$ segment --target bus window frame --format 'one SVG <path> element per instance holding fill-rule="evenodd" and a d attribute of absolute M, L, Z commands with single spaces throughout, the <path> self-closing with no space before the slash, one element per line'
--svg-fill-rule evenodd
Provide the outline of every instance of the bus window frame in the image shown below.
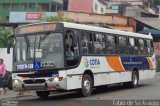
<path fill-rule="evenodd" d="M 148 40 L 150 42 L 150 46 L 149 48 L 147 43 L 147 49 L 150 48 L 150 52 L 149 55 L 147 51 L 147 56 L 152 56 L 154 53 L 153 40 L 149 39 L 146 39 L 146 44 Z"/>
<path fill-rule="evenodd" d="M 134 55 L 134 54 L 131 54 L 131 50 L 130 50 L 130 47 L 133 47 L 130 45 L 130 41 L 128 40 L 133 37 L 130 37 L 126 35 L 120 35 L 118 36 L 118 45 L 117 46 L 120 46 L 121 48 L 127 48 L 128 51 L 126 51 L 123 53 L 120 52 L 120 53 L 118 53 L 120 56 L 130 56 L 130 55 Z M 125 44 L 120 44 L 120 42 L 119 41 L 120 39 L 119 38 L 122 37 L 126 39 L 126 41 Z M 123 49 L 121 50 L 124 51 Z M 134 42 L 134 44 L 136 43 Z M 134 38 L 133 38 L 134 39 Z"/>
<path fill-rule="evenodd" d="M 82 56 L 96 56 L 94 52 L 95 51 L 94 42 L 94 36 L 93 36 L 95 32 L 92 31 L 82 30 L 80 32 L 80 38 L 79 36 L 80 43 L 80 47 L 81 51 L 80 51 Z M 82 38 L 82 33 L 86 33 L 91 34 L 92 40 L 93 54 L 87 53 L 88 54 L 83 54 L 82 51 L 82 42 L 81 44 L 82 40 L 81 42 Z M 88 38 L 89 34 L 88 36 L 87 34 L 87 40 Z M 90 41 L 90 38 L 89 39 Z"/>
<path fill-rule="evenodd" d="M 105 39 L 106 43 L 106 49 L 107 53 L 105 54 L 109 55 L 119 55 L 117 52 L 117 48 L 116 50 L 118 43 L 118 36 L 120 35 L 108 33 L 105 33 L 106 38 L 105 36 L 106 41 Z M 109 39 L 108 41 L 108 36 L 110 36 L 114 37 L 114 44 L 110 44 L 108 43 Z M 108 53 L 108 49 L 107 48 L 111 46 L 114 46 L 115 49 L 113 54 L 112 53 Z"/>
<path fill-rule="evenodd" d="M 143 41 L 147 38 L 136 37 L 132 37 L 125 35 L 120 35 L 112 33 L 108 33 L 100 32 L 96 31 L 96 32 L 94 31 L 84 30 L 72 28 L 67 28 L 69 29 L 78 30 L 80 35 L 78 35 L 79 39 L 79 52 L 80 52 L 79 54 L 80 60 L 82 56 L 100 56 L 113 55 L 128 56 L 126 55 L 131 56 L 129 55 L 134 56 L 149 56 L 147 55 L 146 55 L 142 54 L 144 55 L 134 54 L 136 53 L 132 54 L 131 53 L 130 51 L 128 54 L 121 54 L 117 53 L 117 52 L 113 54 L 109 54 L 107 51 L 108 43 L 107 44 L 108 37 L 106 36 L 114 36 L 115 38 L 115 45 L 114 43 L 115 49 L 119 43 L 118 37 L 120 36 L 125 37 L 126 37 L 126 45 L 127 43 L 126 47 L 129 48 L 129 38 L 135 39 L 134 40 L 134 50 L 137 46 L 138 51 L 139 51 L 138 47 L 139 47 L 138 39 L 142 39 Z M 94 53 L 95 54 L 82 54 L 82 49 L 81 51 L 82 46 L 80 42 L 81 40 L 81 33 L 83 32 L 92 33 L 93 42 L 94 40 L 94 34 L 96 34 L 96 33 L 104 35 L 105 40 L 104 40 L 106 45 L 105 46 L 106 52 L 103 54 L 98 54 L 98 55 Z M 95 52 L 94 41 L 93 43 L 92 42 L 93 48 Z M 151 41 L 153 40 L 150 39 L 146 39 Z"/>

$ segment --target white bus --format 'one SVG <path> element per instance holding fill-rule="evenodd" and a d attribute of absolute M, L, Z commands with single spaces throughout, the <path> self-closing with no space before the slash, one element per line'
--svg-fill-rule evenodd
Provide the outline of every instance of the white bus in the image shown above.
<path fill-rule="evenodd" d="M 36 94 L 40 97 L 49 97 L 50 92 L 59 91 L 64 91 L 77 90 L 81 91 L 83 96 L 90 96 L 94 87 L 105 85 L 118 83 L 122 83 L 126 86 L 134 88 L 138 86 L 139 79 L 140 80 L 152 78 L 155 76 L 156 69 L 155 62 L 155 55 L 153 49 L 153 44 L 151 35 L 146 35 L 110 29 L 91 26 L 72 23 L 62 22 L 57 23 L 45 23 L 33 24 L 21 26 L 16 29 L 15 35 L 10 38 L 14 38 L 13 49 L 13 73 L 12 77 L 13 81 L 13 89 L 16 91 L 24 91 L 31 90 L 36 91 Z M 10 42 L 8 48 L 8 54 L 11 45 Z"/>

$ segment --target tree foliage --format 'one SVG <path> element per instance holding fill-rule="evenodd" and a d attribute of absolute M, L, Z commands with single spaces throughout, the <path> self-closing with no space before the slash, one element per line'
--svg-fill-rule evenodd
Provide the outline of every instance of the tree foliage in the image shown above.
<path fill-rule="evenodd" d="M 5 28 L 6 27 L 0 27 L 0 48 L 8 47 L 7 46 L 7 40 L 8 36 L 12 35 L 11 34 L 11 31 L 10 30 Z"/>
<path fill-rule="evenodd" d="M 55 16 L 51 16 L 46 18 L 46 21 L 49 22 L 76 22 L 74 21 L 76 20 L 65 17 L 64 16 L 59 14 L 60 15 Z"/>

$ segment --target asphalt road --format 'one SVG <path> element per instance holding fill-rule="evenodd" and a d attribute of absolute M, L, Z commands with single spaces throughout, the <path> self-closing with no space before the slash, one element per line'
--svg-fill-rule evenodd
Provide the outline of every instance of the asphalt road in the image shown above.
<path fill-rule="evenodd" d="M 141 81 L 140 82 L 138 88 L 130 89 L 124 88 L 123 86 L 119 85 L 107 87 L 99 88 L 95 89 L 93 93 L 90 97 L 82 97 L 76 92 L 71 92 L 59 94 L 55 94 L 46 99 L 41 99 L 35 96 L 36 97 L 28 97 L 14 98 L 10 98 L 6 99 L 11 103 L 12 102 L 16 102 L 18 103 L 17 106 L 113 106 L 114 103 L 114 106 L 123 106 L 131 101 L 131 104 L 128 104 L 128 106 L 132 106 L 134 101 L 134 105 L 139 106 L 153 106 L 146 104 L 149 102 L 143 103 L 145 104 L 139 103 L 140 104 L 135 104 L 135 102 L 142 102 L 144 100 L 159 100 L 159 101 L 155 101 L 152 103 L 155 103 L 155 106 L 160 106 L 160 81 L 160 75 L 157 75 L 155 78 L 147 80 Z M 117 100 L 121 100 L 123 102 L 117 102 Z M 118 105 L 115 103 L 121 103 L 123 104 Z M 141 100 L 143 100 L 142 101 L 138 101 Z M 123 101 L 126 100 L 128 101 Z"/>

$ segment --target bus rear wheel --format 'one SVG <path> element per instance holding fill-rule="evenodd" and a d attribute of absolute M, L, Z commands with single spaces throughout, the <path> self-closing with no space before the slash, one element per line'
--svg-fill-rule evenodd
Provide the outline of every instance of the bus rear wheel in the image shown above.
<path fill-rule="evenodd" d="M 136 88 L 138 85 L 139 80 L 138 77 L 138 73 L 135 71 L 133 71 L 132 74 L 132 80 L 129 82 L 127 82 L 123 83 L 125 87 L 132 88 Z"/>
<path fill-rule="evenodd" d="M 37 96 L 39 96 L 41 98 L 47 98 L 49 96 L 50 92 L 48 91 L 36 91 Z"/>
<path fill-rule="evenodd" d="M 85 97 L 90 96 L 92 93 L 92 91 L 93 87 L 92 89 L 93 85 L 93 82 L 91 76 L 87 74 L 84 74 L 83 78 L 82 79 L 82 95 Z"/>

